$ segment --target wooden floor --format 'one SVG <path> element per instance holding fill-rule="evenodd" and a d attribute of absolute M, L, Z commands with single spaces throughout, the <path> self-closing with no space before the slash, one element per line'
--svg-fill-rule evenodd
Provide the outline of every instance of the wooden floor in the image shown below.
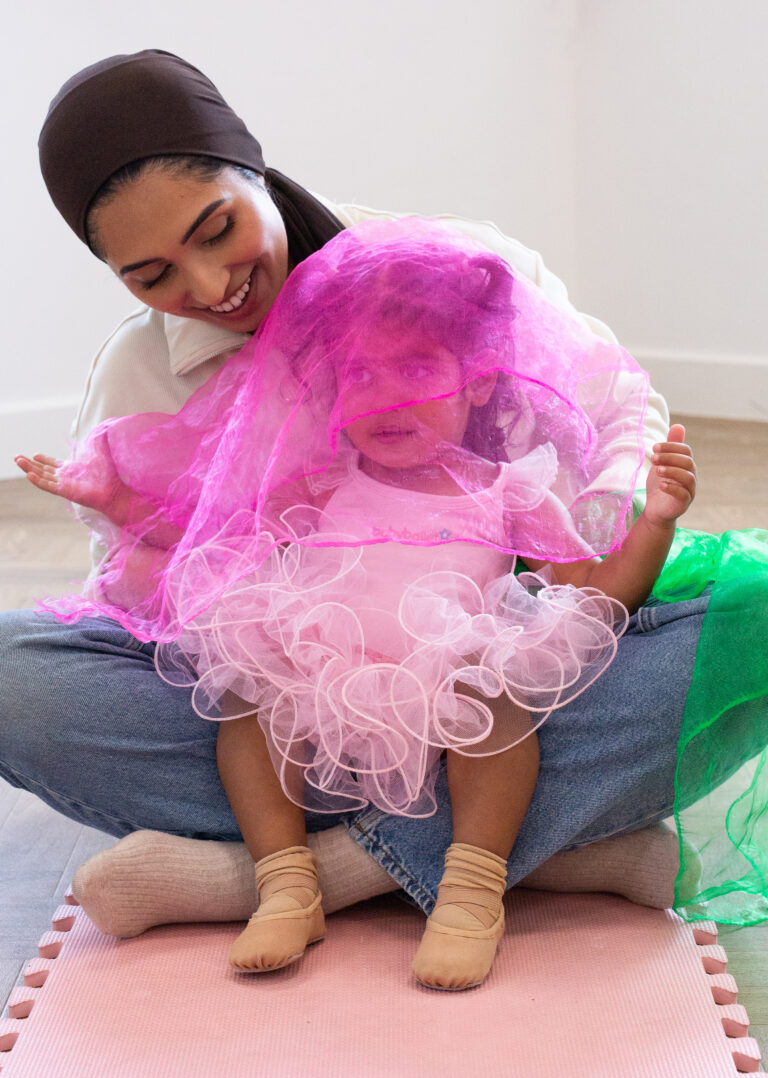
<path fill-rule="evenodd" d="M 0 782 L 0 1009 L 19 976 L 25 960 L 35 954 L 38 937 L 50 927 L 50 915 L 62 899 L 77 864 L 114 841 L 107 836 L 71 822 L 47 808 L 31 795 Z M 0 482 L 0 610 L 34 605 L 35 596 L 61 594 L 88 570 L 86 530 L 71 518 L 64 503 L 35 491 L 23 479 Z M 752 526 L 768 528 L 768 485 L 765 478 L 765 463 L 768 458 L 768 424 L 688 419 L 688 438 L 695 448 L 700 477 L 698 498 L 684 520 L 685 526 L 713 531 Z M 745 930 L 721 929 L 721 941 L 729 954 L 729 969 L 740 987 L 739 1001 L 745 1005 L 752 1021 L 750 1032 L 760 1042 L 764 1057 L 768 1061 L 768 924 Z"/>

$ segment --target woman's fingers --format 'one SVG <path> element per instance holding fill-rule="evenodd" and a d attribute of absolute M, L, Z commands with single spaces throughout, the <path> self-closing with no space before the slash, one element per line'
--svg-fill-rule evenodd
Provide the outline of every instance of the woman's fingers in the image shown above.
<path fill-rule="evenodd" d="M 41 490 L 52 493 L 59 493 L 60 482 L 59 473 L 59 462 L 42 454 L 37 454 L 32 459 L 20 454 L 13 459 L 18 467 L 23 471 L 30 482 Z"/>
<path fill-rule="evenodd" d="M 34 473 L 27 473 L 27 479 L 37 488 L 46 492 L 56 494 L 60 493 L 58 481 L 49 479 Z"/>
<path fill-rule="evenodd" d="M 61 466 L 61 461 L 43 454 L 36 454 L 33 458 L 34 461 L 44 466 L 57 469 Z"/>
<path fill-rule="evenodd" d="M 25 472 L 31 470 L 37 471 L 56 470 L 60 467 L 61 462 L 51 457 L 41 454 L 37 454 L 33 457 L 29 458 L 21 454 L 14 458 L 15 462 Z"/>
<path fill-rule="evenodd" d="M 35 475 L 42 474 L 42 467 L 39 462 L 22 455 L 14 457 L 15 462 L 20 469 L 30 478 Z"/>

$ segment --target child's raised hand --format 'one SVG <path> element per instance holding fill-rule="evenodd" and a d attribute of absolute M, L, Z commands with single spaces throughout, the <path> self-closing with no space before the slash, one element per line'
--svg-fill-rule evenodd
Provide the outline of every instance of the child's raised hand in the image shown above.
<path fill-rule="evenodd" d="M 670 428 L 666 442 L 655 445 L 652 457 L 652 466 L 647 483 L 647 498 L 644 514 L 651 523 L 673 522 L 687 510 L 694 498 L 696 490 L 696 467 L 690 447 L 684 442 L 685 428 L 679 424 L 674 424 Z"/>

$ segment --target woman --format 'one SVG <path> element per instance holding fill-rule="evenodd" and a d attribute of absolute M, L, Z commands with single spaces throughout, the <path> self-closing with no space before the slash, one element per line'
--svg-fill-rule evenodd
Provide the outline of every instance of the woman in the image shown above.
<path fill-rule="evenodd" d="M 40 139 L 41 165 L 50 194 L 69 225 L 146 306 L 124 321 L 96 358 L 73 433 L 79 438 L 104 417 L 144 411 L 173 412 L 256 330 L 293 266 L 348 224 L 375 212 L 323 202 L 264 164 L 259 145 L 201 72 L 171 54 L 149 51 L 106 60 L 73 76 L 52 102 Z M 0 617 L 0 660 L 7 700 L 0 727 L 3 776 L 74 819 L 126 838 L 79 869 L 74 885 L 76 896 L 102 931 L 129 937 L 158 922 L 246 919 L 255 907 L 255 882 L 215 768 L 215 726 L 195 718 L 185 691 L 168 687 L 154 673 L 152 645 L 142 645 L 114 623 L 96 620 L 67 625 L 28 612 L 11 612 Z M 706 595 L 666 606 L 643 606 L 633 618 L 612 669 L 543 730 L 539 783 L 508 868 L 508 883 L 562 890 L 609 890 L 654 906 L 671 906 L 678 863 L 676 836 L 655 826 L 672 811 L 675 758 L 681 718 L 707 600 Z M 371 808 L 336 818 L 307 816 L 327 912 L 399 886 L 427 912 L 431 911 L 451 830 L 444 774 L 438 782 L 439 813 L 423 821 L 404 821 Z M 563 287 L 534 254 L 488 227 L 448 218 L 446 223 L 478 237 L 571 311 Z M 667 430 L 666 407 L 652 395 L 646 426 L 648 452 Z M 748 756 L 735 751 L 720 763 L 720 782 Z M 611 336 L 599 322 L 588 320 L 595 333 Z M 601 488 L 612 491 L 609 474 L 601 476 Z"/>

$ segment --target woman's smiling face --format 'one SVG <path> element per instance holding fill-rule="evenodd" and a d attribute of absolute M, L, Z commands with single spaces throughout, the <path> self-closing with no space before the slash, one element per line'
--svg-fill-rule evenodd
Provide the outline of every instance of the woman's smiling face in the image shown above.
<path fill-rule="evenodd" d="M 109 266 L 138 299 L 161 312 L 212 323 L 242 333 L 253 332 L 268 313 L 288 274 L 288 245 L 284 223 L 266 188 L 227 166 L 211 182 L 151 166 L 92 213 L 92 223 L 98 246 Z"/>

